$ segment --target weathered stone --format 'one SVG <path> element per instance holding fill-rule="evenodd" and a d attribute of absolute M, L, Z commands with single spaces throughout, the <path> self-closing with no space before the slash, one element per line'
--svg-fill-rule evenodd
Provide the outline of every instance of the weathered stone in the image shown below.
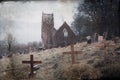
<path fill-rule="evenodd" d="M 51 48 L 55 47 L 64 46 L 72 44 L 76 42 L 76 36 L 69 26 L 65 21 L 62 26 L 57 30 L 54 28 L 54 18 L 53 14 L 47 14 L 43 13 L 42 16 L 42 42 L 43 48 Z"/>
<path fill-rule="evenodd" d="M 42 41 L 43 45 L 42 43 L 44 49 L 45 48 L 51 48 L 52 47 L 54 42 L 53 41 L 53 37 L 56 31 L 56 29 L 54 27 L 54 21 L 53 14 L 47 14 L 43 13 L 42 16 Z"/>

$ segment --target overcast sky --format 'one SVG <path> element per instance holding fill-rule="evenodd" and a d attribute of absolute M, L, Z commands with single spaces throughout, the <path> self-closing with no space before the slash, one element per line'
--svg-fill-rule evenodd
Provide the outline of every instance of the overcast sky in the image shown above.
<path fill-rule="evenodd" d="M 58 1 L 39 1 L 23 2 L 8 2 L 0 3 L 0 22 L 1 30 L 3 29 L 1 28 L 6 28 L 6 32 L 8 32 L 8 31 L 13 34 L 13 35 L 17 41 L 17 42 L 22 43 L 24 43 L 36 41 L 41 41 L 41 20 L 42 12 L 47 13 L 54 13 L 54 22 L 55 26 L 53 26 L 57 29 L 62 25 L 65 20 L 70 26 L 73 20 L 74 13 L 76 12 L 76 8 L 78 3 L 78 0 L 72 1 L 63 1 L 56 0 Z M 1 35 L 1 40 L 5 38 L 5 35 L 3 31 Z"/>

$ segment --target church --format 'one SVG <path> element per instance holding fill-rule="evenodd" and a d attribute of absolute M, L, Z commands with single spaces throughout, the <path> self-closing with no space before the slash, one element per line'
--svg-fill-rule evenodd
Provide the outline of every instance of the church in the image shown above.
<path fill-rule="evenodd" d="M 55 15 L 51 14 L 42 13 L 42 26 L 41 24 L 42 28 L 41 30 L 42 34 L 41 32 L 42 37 L 41 35 L 42 39 L 42 47 L 46 49 L 56 47 L 61 47 L 76 43 L 76 36 L 72 30 L 66 22 L 63 23 L 61 27 L 57 30 L 54 28 L 54 16 Z"/>

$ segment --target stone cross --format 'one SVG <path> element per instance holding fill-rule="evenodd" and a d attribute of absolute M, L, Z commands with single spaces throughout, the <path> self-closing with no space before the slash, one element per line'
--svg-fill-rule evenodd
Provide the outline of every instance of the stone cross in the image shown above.
<path fill-rule="evenodd" d="M 31 69 L 30 76 L 32 78 L 33 78 L 34 72 L 33 68 L 34 69 L 33 67 L 35 65 L 33 64 L 42 63 L 41 61 L 34 61 L 33 55 L 30 55 L 30 61 L 22 61 L 22 63 L 30 64 Z"/>
<path fill-rule="evenodd" d="M 71 54 L 72 64 L 75 64 L 75 54 L 79 54 L 83 51 L 74 51 L 74 45 L 72 43 L 71 47 L 71 51 L 69 52 L 63 52 L 63 54 Z"/>

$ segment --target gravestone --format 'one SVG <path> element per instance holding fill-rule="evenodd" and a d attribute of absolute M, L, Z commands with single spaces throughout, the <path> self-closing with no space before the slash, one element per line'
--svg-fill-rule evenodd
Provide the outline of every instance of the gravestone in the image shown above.
<path fill-rule="evenodd" d="M 103 42 L 103 36 L 98 36 L 98 41 L 99 43 Z"/>
<path fill-rule="evenodd" d="M 99 34 L 97 33 L 95 33 L 94 36 L 94 42 L 98 42 L 98 38 Z"/>
<path fill-rule="evenodd" d="M 106 41 L 108 33 L 106 32 L 104 32 L 103 35 L 103 39 L 105 39 Z"/>
<path fill-rule="evenodd" d="M 86 39 L 87 39 L 87 43 L 90 44 L 91 44 L 92 41 L 91 36 L 87 36 Z"/>

